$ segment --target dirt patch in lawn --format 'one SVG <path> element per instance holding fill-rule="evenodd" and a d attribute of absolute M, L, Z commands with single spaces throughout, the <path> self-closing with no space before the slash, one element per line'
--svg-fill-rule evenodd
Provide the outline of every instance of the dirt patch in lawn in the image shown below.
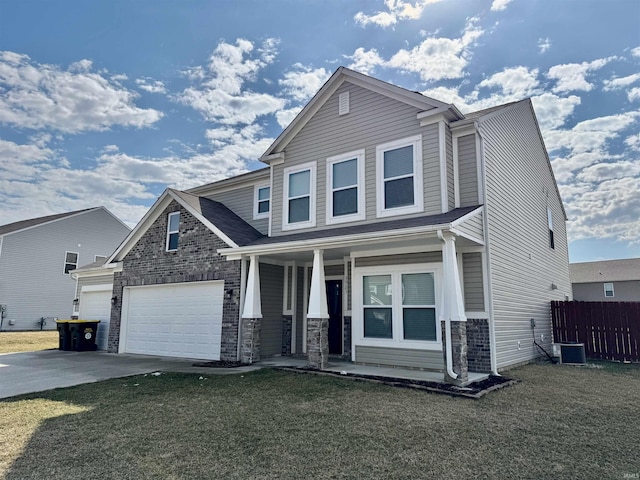
<path fill-rule="evenodd" d="M 492 375 L 481 381 L 471 383 L 465 386 L 459 386 L 443 383 L 428 381 L 401 378 L 349 373 L 348 374 L 326 371 L 321 371 L 306 367 L 280 367 L 279 370 L 289 371 L 299 373 L 335 376 L 343 378 L 382 383 L 393 386 L 409 388 L 460 397 L 478 399 L 492 391 L 518 383 L 518 380 Z"/>

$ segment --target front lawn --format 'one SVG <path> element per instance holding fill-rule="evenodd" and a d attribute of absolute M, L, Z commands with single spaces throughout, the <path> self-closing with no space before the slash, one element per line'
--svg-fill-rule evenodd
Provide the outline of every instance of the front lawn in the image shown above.
<path fill-rule="evenodd" d="M 58 333 L 55 329 L 54 331 L 10 331 L 0 332 L 0 353 L 4 353 L 25 352 L 58 348 L 59 344 Z"/>
<path fill-rule="evenodd" d="M 597 368 L 542 365 L 530 365 L 507 372 L 522 383 L 491 393 L 478 401 L 339 378 L 263 370 L 247 374 L 226 376 L 174 374 L 138 376 L 18 397 L 0 403 L 0 475 L 8 479 L 161 478 L 177 479 L 320 478 L 529 478 L 533 479 L 636 478 L 640 470 L 638 447 L 640 443 L 640 369 L 637 365 Z"/>

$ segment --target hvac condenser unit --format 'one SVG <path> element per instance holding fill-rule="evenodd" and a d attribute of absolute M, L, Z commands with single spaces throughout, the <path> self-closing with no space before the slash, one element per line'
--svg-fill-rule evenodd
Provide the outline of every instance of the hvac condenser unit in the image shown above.
<path fill-rule="evenodd" d="M 570 344 L 561 344 L 560 347 L 561 354 L 560 358 L 562 364 L 586 364 L 585 348 L 583 343 L 572 343 Z"/>

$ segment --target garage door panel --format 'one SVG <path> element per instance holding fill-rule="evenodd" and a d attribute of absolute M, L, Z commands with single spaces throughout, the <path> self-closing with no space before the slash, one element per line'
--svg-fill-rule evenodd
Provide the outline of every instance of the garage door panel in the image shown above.
<path fill-rule="evenodd" d="M 128 287 L 128 304 L 126 310 L 126 325 L 127 331 L 125 352 L 134 353 L 173 356 L 187 358 L 219 359 L 221 336 L 223 293 L 223 282 L 199 282 L 195 283 L 162 285 L 145 287 Z"/>

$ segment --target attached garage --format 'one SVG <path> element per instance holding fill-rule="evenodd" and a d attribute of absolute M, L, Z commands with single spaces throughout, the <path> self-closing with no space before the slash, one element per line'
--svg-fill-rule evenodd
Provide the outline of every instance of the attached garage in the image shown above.
<path fill-rule="evenodd" d="M 224 290 L 224 281 L 208 281 L 133 287 L 124 287 L 123 296 L 119 350 L 122 353 L 130 353 L 211 360 L 220 360 L 220 355 Z"/>
<path fill-rule="evenodd" d="M 87 320 L 100 320 L 96 338 L 98 349 L 103 350 L 107 350 L 110 315 L 112 290 L 112 284 L 83 286 L 80 293 L 79 318 Z"/>

